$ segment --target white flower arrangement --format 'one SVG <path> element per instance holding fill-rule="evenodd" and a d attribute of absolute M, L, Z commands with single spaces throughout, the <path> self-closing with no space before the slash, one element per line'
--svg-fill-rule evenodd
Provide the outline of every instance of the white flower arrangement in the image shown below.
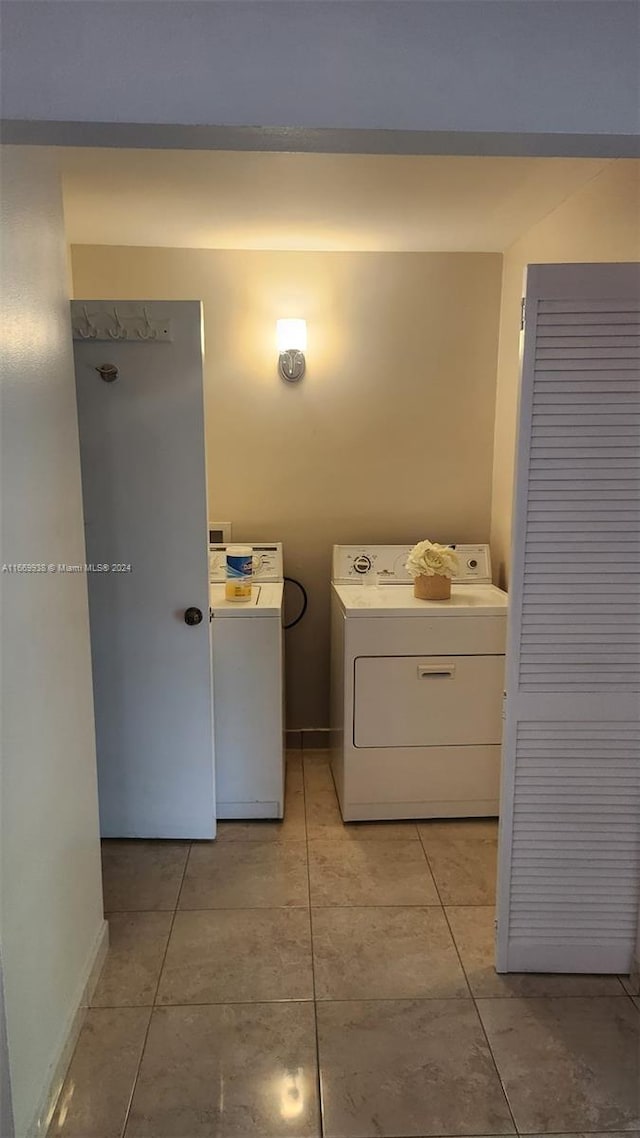
<path fill-rule="evenodd" d="M 457 573 L 459 565 L 458 555 L 452 548 L 425 540 L 416 544 L 410 552 L 405 566 L 411 577 L 415 579 L 420 576 L 440 576 L 451 578 Z"/>

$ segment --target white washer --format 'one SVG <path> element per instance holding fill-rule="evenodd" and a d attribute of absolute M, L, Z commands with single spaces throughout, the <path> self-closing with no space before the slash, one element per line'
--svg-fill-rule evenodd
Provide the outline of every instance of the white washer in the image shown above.
<path fill-rule="evenodd" d="M 492 585 L 488 545 L 457 545 L 461 567 L 449 601 L 416 600 L 405 564 L 410 546 L 334 546 L 333 554 L 331 678 L 331 726 L 332 766 L 344 820 L 487 816 L 498 815 L 507 609 L 507 593 Z"/>
<path fill-rule="evenodd" d="M 217 815 L 219 819 L 242 818 L 282 818 L 284 811 L 284 777 L 283 578 L 282 543 L 253 544 L 253 580 L 251 601 L 231 603 L 225 599 L 226 544 L 210 544 L 210 624 L 212 661 Z"/>

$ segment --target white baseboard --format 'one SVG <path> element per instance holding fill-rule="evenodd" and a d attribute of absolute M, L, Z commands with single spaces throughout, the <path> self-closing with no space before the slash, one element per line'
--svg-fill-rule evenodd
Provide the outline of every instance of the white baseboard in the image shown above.
<path fill-rule="evenodd" d="M 82 1026 L 108 951 L 109 937 L 108 923 L 103 919 L 99 933 L 90 952 L 76 991 L 76 995 L 69 1014 L 59 1038 L 44 1087 L 31 1124 L 25 1132 L 24 1138 L 44 1138 L 56 1105 Z"/>

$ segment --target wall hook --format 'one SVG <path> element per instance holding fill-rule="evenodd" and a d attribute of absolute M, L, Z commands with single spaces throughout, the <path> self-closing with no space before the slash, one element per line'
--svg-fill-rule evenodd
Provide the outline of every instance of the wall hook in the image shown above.
<path fill-rule="evenodd" d="M 89 316 L 86 305 L 83 305 L 83 313 L 86 324 L 86 330 L 83 330 L 79 325 L 76 330 L 79 336 L 84 340 L 95 339 L 98 333 L 98 328 L 93 323 Z"/>
<path fill-rule="evenodd" d="M 153 327 L 149 319 L 147 310 L 145 305 L 143 308 L 143 329 L 138 329 L 137 334 L 139 338 L 146 341 L 157 338 L 157 329 Z"/>
<path fill-rule="evenodd" d="M 114 305 L 113 318 L 115 326 L 115 330 L 108 329 L 108 333 L 111 339 L 117 340 L 121 340 L 125 339 L 127 335 L 127 331 L 121 321 L 116 307 Z"/>

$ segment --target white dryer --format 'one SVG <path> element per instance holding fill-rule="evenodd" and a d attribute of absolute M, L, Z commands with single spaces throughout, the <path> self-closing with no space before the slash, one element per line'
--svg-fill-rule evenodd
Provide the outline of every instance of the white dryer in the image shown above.
<path fill-rule="evenodd" d="M 281 543 L 253 544 L 253 580 L 251 600 L 247 602 L 230 602 L 225 599 L 226 544 L 210 544 L 210 608 L 217 815 L 219 819 L 283 818 L 284 809 L 284 759 L 283 556 Z"/>
<path fill-rule="evenodd" d="M 507 593 L 492 585 L 488 545 L 457 545 L 461 574 L 453 581 L 450 601 L 416 600 L 405 564 L 410 546 L 333 547 L 331 679 L 331 733 L 332 767 L 344 820 L 488 816 L 498 815 L 507 607 Z"/>

